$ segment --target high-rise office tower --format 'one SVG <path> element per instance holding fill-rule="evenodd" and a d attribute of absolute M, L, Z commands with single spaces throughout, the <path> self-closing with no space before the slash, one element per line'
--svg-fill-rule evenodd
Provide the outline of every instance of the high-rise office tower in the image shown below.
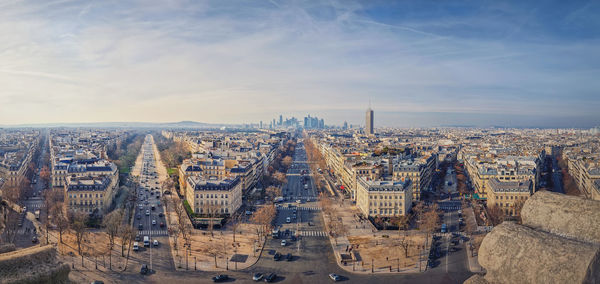
<path fill-rule="evenodd" d="M 367 135 L 374 135 L 374 114 L 373 110 L 369 107 L 366 112 L 366 123 L 365 130 Z"/>
<path fill-rule="evenodd" d="M 283 119 L 281 114 L 279 117 L 279 125 L 283 125 Z"/>

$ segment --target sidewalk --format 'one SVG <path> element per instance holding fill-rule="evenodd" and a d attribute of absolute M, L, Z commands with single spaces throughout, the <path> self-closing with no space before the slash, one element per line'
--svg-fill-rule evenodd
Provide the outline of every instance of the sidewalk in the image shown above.
<path fill-rule="evenodd" d="M 385 231 L 378 231 L 368 220 L 362 221 L 357 217 L 358 209 L 348 201 L 335 202 L 332 206 L 336 211 L 336 216 L 341 219 L 346 231 L 346 235 L 338 237 L 336 241 L 331 235 L 329 238 L 338 266 L 348 272 L 353 273 L 369 274 L 376 273 L 418 273 L 426 270 L 427 262 L 427 258 L 423 256 L 425 251 L 429 249 L 422 250 L 420 253 L 421 265 L 417 264 L 406 267 L 400 267 L 400 260 L 389 260 L 390 264 L 383 266 L 372 265 L 368 259 L 365 263 L 365 260 L 353 262 L 351 260 L 344 264 L 342 259 L 342 255 L 352 255 L 347 250 L 352 244 L 348 238 L 349 237 L 379 238 L 385 235 L 390 235 L 397 232 Z M 329 220 L 327 216 L 323 215 L 324 224 L 327 228 Z M 414 235 L 414 232 L 409 231 L 409 235 Z"/>

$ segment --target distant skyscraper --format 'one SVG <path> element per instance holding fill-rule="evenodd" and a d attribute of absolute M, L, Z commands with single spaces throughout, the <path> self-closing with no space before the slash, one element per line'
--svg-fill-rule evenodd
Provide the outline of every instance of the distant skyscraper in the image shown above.
<path fill-rule="evenodd" d="M 374 113 L 370 106 L 366 112 L 366 123 L 365 130 L 366 134 L 370 135 L 374 135 Z"/>
<path fill-rule="evenodd" d="M 279 125 L 283 125 L 283 119 L 281 114 L 279 117 Z"/>
<path fill-rule="evenodd" d="M 348 125 L 347 121 L 344 121 L 343 129 L 346 130 L 348 129 Z"/>
<path fill-rule="evenodd" d="M 263 126 L 263 121 L 260 121 L 259 128 L 261 128 L 262 130 Z"/>
<path fill-rule="evenodd" d="M 324 119 L 320 119 L 319 122 L 318 128 L 323 129 L 325 128 L 324 123 Z"/>

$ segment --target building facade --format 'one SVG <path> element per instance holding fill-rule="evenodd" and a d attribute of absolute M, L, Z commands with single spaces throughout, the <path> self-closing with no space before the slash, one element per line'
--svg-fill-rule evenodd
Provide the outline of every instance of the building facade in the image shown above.
<path fill-rule="evenodd" d="M 359 177 L 357 185 L 357 205 L 361 212 L 366 216 L 372 216 L 393 217 L 406 215 L 409 211 L 412 205 L 412 187 L 410 182 L 390 181 L 384 181 L 380 180 L 374 181 Z"/>

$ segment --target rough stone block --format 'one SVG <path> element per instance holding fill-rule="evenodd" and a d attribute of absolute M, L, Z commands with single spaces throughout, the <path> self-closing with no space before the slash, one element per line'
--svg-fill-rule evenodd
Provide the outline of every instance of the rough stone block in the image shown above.
<path fill-rule="evenodd" d="M 564 237 L 576 239 L 587 242 L 600 243 L 600 202 L 583 198 L 545 191 L 541 191 L 536 193 L 527 200 L 522 208 L 521 215 L 523 225 L 536 229 L 552 233 Z"/>
<path fill-rule="evenodd" d="M 538 283 L 542 284 L 553 283 L 600 283 L 600 245 L 583 242 L 536 230 L 510 222 L 504 222 L 495 228 L 485 237 L 479 250 L 479 262 L 487 271 L 485 278 L 489 283 Z"/>

